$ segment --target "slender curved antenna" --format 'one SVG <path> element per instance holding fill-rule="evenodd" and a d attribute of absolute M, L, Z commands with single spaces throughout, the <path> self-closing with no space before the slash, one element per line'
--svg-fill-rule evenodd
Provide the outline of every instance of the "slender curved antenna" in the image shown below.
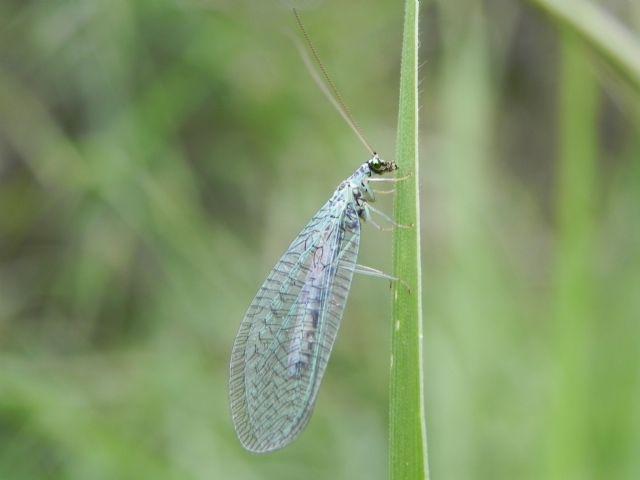
<path fill-rule="evenodd" d="M 320 59 L 318 54 L 306 30 L 299 14 L 295 8 L 291 8 L 304 39 L 322 76 L 320 76 L 304 47 L 294 38 L 297 47 L 310 74 L 321 90 L 372 155 L 376 154 L 365 138 L 342 98 L 338 90 Z"/>

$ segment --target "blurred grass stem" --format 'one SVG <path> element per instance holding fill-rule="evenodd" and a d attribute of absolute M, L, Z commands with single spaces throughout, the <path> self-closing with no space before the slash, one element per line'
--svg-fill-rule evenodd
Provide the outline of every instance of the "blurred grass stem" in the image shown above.
<path fill-rule="evenodd" d="M 571 30 L 581 39 L 592 48 L 629 82 L 636 91 L 640 92 L 640 42 L 637 37 L 622 24 L 614 18 L 603 8 L 588 1 L 582 0 L 531 0 L 533 4 L 539 7 L 560 24 Z"/>
<path fill-rule="evenodd" d="M 589 446 L 585 443 L 589 426 L 590 372 L 589 350 L 591 341 L 588 334 L 592 329 L 594 298 L 594 280 L 592 268 L 594 253 L 594 210 L 597 180 L 599 90 L 584 43 L 571 31 L 564 31 L 562 40 L 561 86 L 559 92 L 559 123 L 560 133 L 557 196 L 557 213 L 558 233 L 555 257 L 554 319 L 553 330 L 554 349 L 553 392 L 549 449 L 550 470 L 546 478 L 555 479 L 585 478 L 589 476 L 590 455 Z"/>

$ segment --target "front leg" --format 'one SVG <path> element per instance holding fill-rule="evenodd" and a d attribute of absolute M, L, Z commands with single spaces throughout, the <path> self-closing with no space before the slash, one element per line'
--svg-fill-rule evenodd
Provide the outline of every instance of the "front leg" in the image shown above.
<path fill-rule="evenodd" d="M 366 202 L 362 202 L 358 207 L 357 213 L 361 220 L 365 222 L 371 221 L 371 217 L 368 205 Z"/>

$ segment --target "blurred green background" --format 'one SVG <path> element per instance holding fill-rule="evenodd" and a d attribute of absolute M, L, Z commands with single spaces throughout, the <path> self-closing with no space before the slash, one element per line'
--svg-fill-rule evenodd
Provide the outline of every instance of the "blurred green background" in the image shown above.
<path fill-rule="evenodd" d="M 282 3 L 254 0 L 4 0 L 0 5 L 0 479 L 263 479 L 386 478 L 390 296 L 387 282 L 357 276 L 314 415 L 306 432 L 288 449 L 268 456 L 253 456 L 241 450 L 231 425 L 226 388 L 229 353 L 239 322 L 262 280 L 296 233 L 368 154 L 314 85 L 286 33 L 296 25 Z M 434 479 L 638 479 L 640 473 L 640 90 L 609 62 L 535 5 L 540 2 L 441 0 L 422 3 L 421 85 L 426 401 L 431 474 Z M 393 158 L 403 2 L 325 0 L 304 11 L 307 28 L 370 142 L 386 158 Z M 390 235 L 364 226 L 360 263 L 390 271 Z M 607 18 L 639 39 L 640 9 L 635 0 L 600 1 Z M 380 200 L 381 208 L 391 211 L 390 199 Z"/>

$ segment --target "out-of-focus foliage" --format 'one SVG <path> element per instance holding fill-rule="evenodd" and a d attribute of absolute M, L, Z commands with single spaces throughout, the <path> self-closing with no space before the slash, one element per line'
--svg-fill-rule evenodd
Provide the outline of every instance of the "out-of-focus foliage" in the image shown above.
<path fill-rule="evenodd" d="M 284 5 L 276 1 L 184 0 L 10 0 L 0 3 L 0 479 L 386 478 L 389 286 L 370 278 L 357 278 L 310 428 L 287 450 L 260 458 L 241 451 L 229 419 L 226 384 L 232 339 L 251 297 L 284 248 L 343 178 L 368 156 L 313 84 L 286 33 L 296 27 Z M 517 2 L 427 1 L 422 7 L 422 163 L 427 417 L 432 478 L 465 479 L 613 478 L 634 479 L 640 477 L 640 295 L 640 100 L 604 60 L 535 8 Z M 388 158 L 394 149 L 402 3 L 327 0 L 303 12 L 309 32 L 372 145 Z M 389 269 L 390 237 L 365 226 L 361 263 Z M 634 0 L 600 3 L 638 39 L 640 11 Z"/>

